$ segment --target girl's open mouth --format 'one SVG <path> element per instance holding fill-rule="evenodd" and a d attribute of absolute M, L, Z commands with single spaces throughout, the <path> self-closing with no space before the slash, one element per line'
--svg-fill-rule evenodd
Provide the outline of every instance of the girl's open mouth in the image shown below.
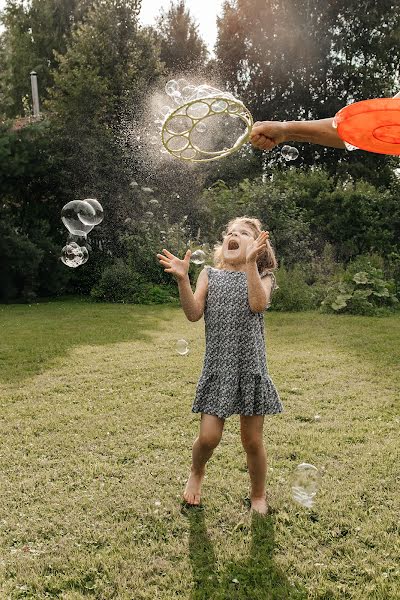
<path fill-rule="evenodd" d="M 239 242 L 238 244 L 237 240 L 231 239 L 228 243 L 228 250 L 237 250 L 239 247 Z"/>

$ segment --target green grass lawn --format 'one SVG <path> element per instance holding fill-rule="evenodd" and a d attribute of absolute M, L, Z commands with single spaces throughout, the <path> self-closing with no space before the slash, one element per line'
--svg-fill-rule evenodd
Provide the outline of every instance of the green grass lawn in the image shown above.
<path fill-rule="evenodd" d="M 400 316 L 380 318 L 323 315 L 316 313 L 266 313 L 268 366 L 284 405 L 284 413 L 265 418 L 264 436 L 269 462 L 267 486 L 273 513 L 265 519 L 248 514 L 249 480 L 236 416 L 227 420 L 222 441 L 208 465 L 203 490 L 203 509 L 182 509 L 180 499 L 190 465 L 192 443 L 198 432 L 199 416 L 190 412 L 204 351 L 204 324 L 187 322 L 180 308 L 97 304 L 62 301 L 29 306 L 0 306 L 0 599 L 33 598 L 151 600 L 206 600 L 395 599 L 400 597 L 399 508 L 399 378 Z M 300 462 L 310 462 L 321 471 L 320 487 L 313 510 L 303 508 L 291 499 L 290 475 Z M 183 336 L 190 342 L 190 355 L 178 356 L 174 343 Z"/>

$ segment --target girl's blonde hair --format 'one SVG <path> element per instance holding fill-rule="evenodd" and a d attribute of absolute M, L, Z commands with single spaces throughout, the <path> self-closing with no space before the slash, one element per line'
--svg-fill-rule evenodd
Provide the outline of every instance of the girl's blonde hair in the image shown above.
<path fill-rule="evenodd" d="M 267 241 L 267 247 L 257 259 L 257 264 L 258 270 L 261 276 L 274 271 L 277 267 L 277 262 L 274 251 L 269 241 Z M 244 216 L 230 220 L 223 233 L 224 237 L 231 227 L 239 223 L 243 224 L 249 227 L 253 233 L 254 240 L 258 238 L 262 230 L 261 222 L 256 218 Z M 222 243 L 217 243 L 214 247 L 214 264 L 216 268 L 224 268 L 225 264 L 223 258 L 222 247 Z"/>

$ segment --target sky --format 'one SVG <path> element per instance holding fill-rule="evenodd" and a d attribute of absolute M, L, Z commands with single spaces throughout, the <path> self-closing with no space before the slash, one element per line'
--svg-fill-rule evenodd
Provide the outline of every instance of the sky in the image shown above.
<path fill-rule="evenodd" d="M 222 13 L 222 7 L 225 0 L 186 0 L 185 4 L 191 15 L 199 26 L 199 33 L 206 43 L 211 53 L 216 41 L 217 34 L 216 17 Z M 150 25 L 154 23 L 155 19 L 159 14 L 161 9 L 167 9 L 170 5 L 171 0 L 142 0 L 142 6 L 140 16 L 140 20 L 143 25 Z M 7 0 L 0 0 L 0 11 L 4 8 Z"/>

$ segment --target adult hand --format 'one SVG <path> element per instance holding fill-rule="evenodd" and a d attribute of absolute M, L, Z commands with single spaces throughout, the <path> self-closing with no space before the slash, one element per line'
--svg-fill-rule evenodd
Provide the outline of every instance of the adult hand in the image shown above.
<path fill-rule="evenodd" d="M 254 123 L 250 136 L 250 140 L 253 145 L 254 146 L 259 149 L 268 151 L 272 149 L 277 145 L 283 142 L 287 141 L 285 137 L 286 133 L 286 126 L 285 122 L 275 121 L 263 121 Z"/>

